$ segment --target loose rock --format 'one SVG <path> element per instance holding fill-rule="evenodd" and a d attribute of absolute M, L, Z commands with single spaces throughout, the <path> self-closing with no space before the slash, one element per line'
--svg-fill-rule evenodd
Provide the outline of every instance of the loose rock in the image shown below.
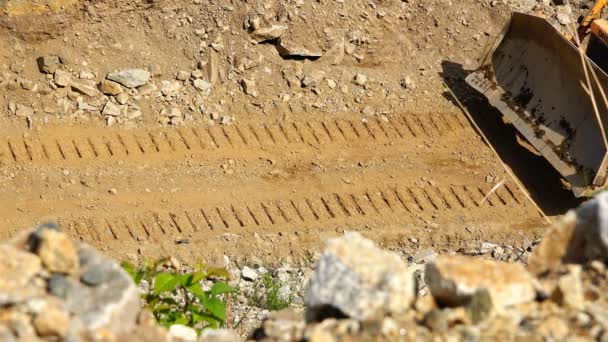
<path fill-rule="evenodd" d="M 111 73 L 107 75 L 107 79 L 119 83 L 128 88 L 134 88 L 139 87 L 145 85 L 149 81 L 150 77 L 150 72 L 146 70 L 140 69 L 128 69 L 117 72 Z"/>
<path fill-rule="evenodd" d="M 306 314 L 309 321 L 313 321 L 327 314 L 325 310 L 329 307 L 337 309 L 346 315 L 358 320 L 364 320 L 382 312 L 393 314 L 400 314 L 407 311 L 414 297 L 414 286 L 412 273 L 398 256 L 392 253 L 381 250 L 371 241 L 364 238 L 359 233 L 347 233 L 344 237 L 328 241 L 326 250 L 322 256 L 313 274 L 305 299 L 308 310 Z"/>
<path fill-rule="evenodd" d="M 520 264 L 512 264 L 462 256 L 440 256 L 434 262 L 427 264 L 425 275 L 425 281 L 434 297 L 441 305 L 450 306 L 466 305 L 471 299 L 475 292 L 482 289 L 487 289 L 491 296 L 493 302 L 497 307 L 502 308 L 532 301 L 536 294 L 531 276 Z"/>

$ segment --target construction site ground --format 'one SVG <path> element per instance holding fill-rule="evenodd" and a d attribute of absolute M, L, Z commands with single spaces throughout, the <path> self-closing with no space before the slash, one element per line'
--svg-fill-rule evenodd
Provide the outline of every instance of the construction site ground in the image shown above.
<path fill-rule="evenodd" d="M 37 13 L 21 1 L 0 2 L 0 101 L 0 239 L 47 220 L 57 220 L 66 231 L 117 258 L 176 256 L 187 261 L 215 258 L 220 255 L 253 257 L 273 262 L 307 259 L 320 249 L 322 240 L 349 230 L 359 231 L 389 248 L 425 248 L 447 251 L 487 242 L 509 245 L 526 245 L 540 237 L 547 222 L 578 203 L 548 163 L 518 142 L 514 129 L 502 122 L 499 114 L 463 83 L 467 70 L 475 69 L 486 45 L 497 37 L 512 8 L 523 7 L 531 11 L 534 4 L 467 0 L 351 1 L 50 1 Z M 175 96 L 145 95 L 129 89 L 129 105 L 140 113 L 139 117 L 110 119 L 100 114 L 109 96 L 92 98 L 61 88 L 49 87 L 50 79 L 39 70 L 36 58 L 51 54 L 61 55 L 64 67 L 75 76 L 90 72 L 98 83 L 111 71 L 133 68 L 154 69 L 150 82 L 160 89 L 162 81 L 173 81 L 179 71 L 207 70 L 217 57 L 217 79 L 203 96 L 186 80 Z M 278 23 L 289 27 L 284 39 L 306 52 L 284 59 L 273 44 L 252 42 L 250 24 L 257 15 L 264 26 Z M 458 97 L 501 158 L 495 155 L 449 92 Z M 182 115 L 176 123 L 164 115 L 175 107 Z M 520 179 L 524 191 L 505 170 L 500 160 Z M 342 50 L 331 63 L 317 56 L 334 54 L 337 48 Z M 245 89 L 244 80 L 254 80 L 255 90 Z M 523 192 L 529 192 L 538 209 Z M 316 82 L 311 85 L 304 79 L 308 76 Z"/>

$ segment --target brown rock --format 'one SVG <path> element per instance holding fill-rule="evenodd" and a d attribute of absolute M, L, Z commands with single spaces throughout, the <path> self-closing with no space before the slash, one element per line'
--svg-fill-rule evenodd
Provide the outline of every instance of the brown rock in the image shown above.
<path fill-rule="evenodd" d="M 344 40 L 343 38 L 338 42 L 320 58 L 317 62 L 323 64 L 337 65 L 341 64 L 344 58 L 345 54 L 345 49 Z"/>
<path fill-rule="evenodd" d="M 57 86 L 62 87 L 64 87 L 69 86 L 72 80 L 72 76 L 67 72 L 59 69 L 54 72 L 54 82 Z"/>
<path fill-rule="evenodd" d="M 104 94 L 109 95 L 115 96 L 123 92 L 123 89 L 121 85 L 116 82 L 106 79 L 105 79 L 101 81 L 100 88 L 100 89 Z"/>
<path fill-rule="evenodd" d="M 562 219 L 557 222 L 548 230 L 540 244 L 534 249 L 529 259 L 528 270 L 532 273 L 538 275 L 550 270 L 558 268 L 562 264 L 562 260 L 567 254 L 567 247 L 573 236 L 576 229 L 576 215 L 574 211 L 569 211 Z"/>
<path fill-rule="evenodd" d="M 95 97 L 100 95 L 99 91 L 96 87 L 95 81 L 91 80 L 73 80 L 70 84 L 71 88 L 75 91 L 82 94 L 86 95 L 90 97 Z"/>
<path fill-rule="evenodd" d="M 56 307 L 47 304 L 36 316 L 33 321 L 34 327 L 40 336 L 51 336 L 64 337 L 68 330 L 70 322 L 70 318 L 68 313 Z"/>
<path fill-rule="evenodd" d="M 533 277 L 519 264 L 511 264 L 470 257 L 458 256 L 439 256 L 434 263 L 427 264 L 425 275 L 425 280 L 434 298 L 440 305 L 451 306 L 467 305 L 478 290 L 487 289 L 494 304 L 497 308 L 501 308 L 531 301 L 535 298 L 536 293 L 533 284 Z"/>
<path fill-rule="evenodd" d="M 52 74 L 60 67 L 61 63 L 60 59 L 58 56 L 54 55 L 46 55 L 37 58 L 37 62 L 39 69 L 42 73 L 51 74 Z"/>
<path fill-rule="evenodd" d="M 563 306 L 564 306 L 579 310 L 584 308 L 584 295 L 583 286 L 581 278 L 581 267 L 578 265 L 571 265 L 570 269 L 568 273 L 560 277 L 554 290 L 551 297 L 554 301 Z"/>
<path fill-rule="evenodd" d="M 281 39 L 276 45 L 277 50 L 280 56 L 285 57 L 294 57 L 316 59 L 323 55 L 321 51 L 317 50 L 312 50 L 300 45 L 299 45 L 294 42 Z"/>
<path fill-rule="evenodd" d="M 37 293 L 36 288 L 30 285 L 31 280 L 37 273 L 41 271 L 41 261 L 36 255 L 22 251 L 10 245 L 0 245 L 0 305 L 14 303 L 22 300 Z"/>
<path fill-rule="evenodd" d="M 211 49 L 210 48 L 209 53 L 208 62 L 206 67 L 207 69 L 207 74 L 208 80 L 212 85 L 217 83 L 219 75 L 219 59 L 217 54 L 218 53 Z"/>
<path fill-rule="evenodd" d="M 50 229 L 46 229 L 41 231 L 39 238 L 39 242 L 37 252 L 45 267 L 52 272 L 73 274 L 78 272 L 79 266 L 79 261 L 76 249 L 71 240 L 64 233 Z"/>
<path fill-rule="evenodd" d="M 279 38 L 287 31 L 288 27 L 283 25 L 271 25 L 273 26 L 258 29 L 254 31 L 250 36 L 259 43 Z"/>

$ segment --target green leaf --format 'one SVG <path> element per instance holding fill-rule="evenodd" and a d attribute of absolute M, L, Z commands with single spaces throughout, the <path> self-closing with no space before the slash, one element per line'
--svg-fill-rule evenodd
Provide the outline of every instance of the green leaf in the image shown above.
<path fill-rule="evenodd" d="M 215 329 L 219 328 L 222 322 L 222 321 L 218 320 L 217 318 L 203 312 L 197 311 L 191 311 L 191 312 L 193 319 L 193 324 L 195 324 L 199 322 L 207 322 L 209 328 Z"/>
<path fill-rule="evenodd" d="M 197 283 L 204 279 L 207 275 L 205 273 L 201 272 L 196 272 L 192 274 L 192 283 Z"/>
<path fill-rule="evenodd" d="M 226 308 L 225 304 L 218 298 L 216 297 L 211 297 L 202 303 L 206 310 L 208 311 L 222 322 L 224 322 L 226 318 Z"/>
<path fill-rule="evenodd" d="M 207 295 L 205 291 L 203 290 L 201 285 L 197 283 L 194 284 L 187 287 L 187 290 L 202 301 L 205 300 L 202 298 L 205 298 L 206 300 Z"/>
<path fill-rule="evenodd" d="M 168 273 L 160 273 L 155 276 L 154 281 L 154 289 L 153 293 L 157 295 L 161 293 L 173 291 L 178 284 L 179 286 L 181 280 L 181 276 Z"/>
<path fill-rule="evenodd" d="M 135 267 L 130 263 L 126 261 L 125 261 L 121 263 L 121 267 L 134 279 L 136 274 Z"/>
<path fill-rule="evenodd" d="M 224 282 L 218 282 L 213 285 L 211 289 L 211 293 L 215 295 L 222 294 L 231 293 L 236 292 L 236 290 Z"/>
<path fill-rule="evenodd" d="M 138 285 L 140 284 L 143 278 L 146 273 L 144 270 L 139 270 L 135 273 L 134 280 L 135 284 Z"/>

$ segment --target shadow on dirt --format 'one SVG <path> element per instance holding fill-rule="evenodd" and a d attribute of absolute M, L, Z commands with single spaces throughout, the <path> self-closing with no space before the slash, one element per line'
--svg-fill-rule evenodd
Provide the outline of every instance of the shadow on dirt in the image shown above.
<path fill-rule="evenodd" d="M 517 142 L 517 130 L 511 125 L 505 124 L 502 119 L 502 115 L 496 108 L 492 107 L 482 95 L 478 93 L 465 82 L 465 78 L 470 72 L 463 69 L 462 65 L 448 61 L 443 61 L 440 75 L 459 100 L 466 108 L 502 159 L 513 171 L 530 193 L 533 198 L 546 214 L 550 216 L 563 214 L 569 209 L 576 207 L 582 200 L 575 198 L 571 191 L 563 186 L 559 173 L 542 157 L 536 155 Z M 455 101 L 449 92 L 445 92 L 443 96 L 456 105 Z"/>

